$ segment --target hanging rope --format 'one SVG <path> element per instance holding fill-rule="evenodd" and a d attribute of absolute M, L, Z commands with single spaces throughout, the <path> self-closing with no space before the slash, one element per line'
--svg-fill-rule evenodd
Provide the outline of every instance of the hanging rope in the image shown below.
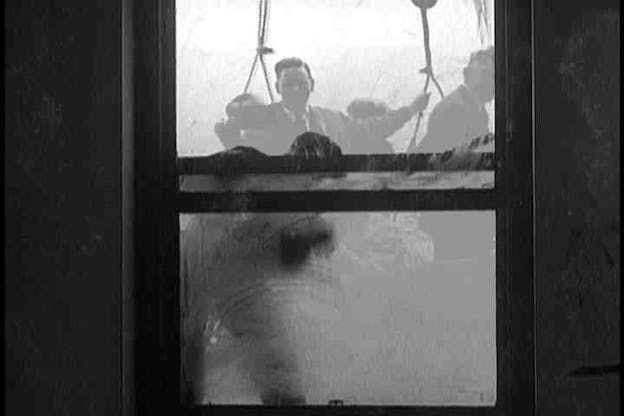
<path fill-rule="evenodd" d="M 247 93 L 258 63 L 259 61 L 262 68 L 267 89 L 271 102 L 274 102 L 274 99 L 267 69 L 264 57 L 267 54 L 275 53 L 273 49 L 265 45 L 266 38 L 268 27 L 269 5 L 269 0 L 258 0 L 258 13 L 257 42 L 256 53 L 252 65 L 243 93 Z"/>
<path fill-rule="evenodd" d="M 441 98 L 444 98 L 444 94 L 433 72 L 430 43 L 430 34 L 428 21 L 427 10 L 432 7 L 437 3 L 437 0 L 411 0 L 414 5 L 420 9 L 423 32 L 423 37 L 426 65 L 425 67 L 419 71 L 427 76 L 423 90 L 423 94 L 427 93 L 430 81 L 434 84 Z M 407 147 L 406 151 L 410 151 L 415 145 L 421 121 L 423 117 L 423 113 L 419 112 L 414 133 Z"/>
<path fill-rule="evenodd" d="M 488 4 L 488 0 L 473 0 L 474 5 L 478 24 L 478 32 L 481 44 L 485 46 L 491 43 L 491 26 L 489 22 L 491 9 Z"/>

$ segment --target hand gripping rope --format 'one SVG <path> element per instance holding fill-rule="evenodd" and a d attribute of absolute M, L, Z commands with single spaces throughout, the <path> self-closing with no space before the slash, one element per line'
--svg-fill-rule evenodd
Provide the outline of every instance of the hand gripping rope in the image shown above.
<path fill-rule="evenodd" d="M 421 16 L 426 64 L 425 68 L 421 69 L 420 72 L 426 74 L 426 81 L 423 89 L 423 93 L 427 92 L 429 86 L 429 82 L 432 81 L 441 97 L 444 98 L 444 94 L 433 72 L 431 56 L 430 41 L 428 19 L 427 14 L 427 10 L 432 7 L 437 3 L 437 0 L 411 0 L 416 7 L 420 8 Z M 416 126 L 412 137 L 407 147 L 406 151 L 410 151 L 415 144 L 420 124 L 423 116 L 422 111 L 418 115 Z"/>
<path fill-rule="evenodd" d="M 268 92 L 271 102 L 274 102 L 274 99 L 265 62 L 264 55 L 274 53 L 272 48 L 265 46 L 266 35 L 268 26 L 269 4 L 269 0 L 258 0 L 258 19 L 257 42 L 256 54 L 254 58 L 250 72 L 244 89 L 244 93 L 247 92 L 259 61 L 261 65 Z"/>

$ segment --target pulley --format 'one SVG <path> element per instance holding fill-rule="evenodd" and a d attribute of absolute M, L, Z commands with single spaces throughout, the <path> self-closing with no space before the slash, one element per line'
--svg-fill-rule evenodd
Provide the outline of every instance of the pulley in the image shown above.
<path fill-rule="evenodd" d="M 434 6 L 437 2 L 437 0 L 411 0 L 414 5 L 422 9 L 428 9 Z"/>

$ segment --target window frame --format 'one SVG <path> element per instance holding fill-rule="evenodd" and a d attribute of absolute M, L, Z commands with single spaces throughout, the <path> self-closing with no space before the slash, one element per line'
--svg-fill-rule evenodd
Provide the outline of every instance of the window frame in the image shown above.
<path fill-rule="evenodd" d="M 533 1 L 497 0 L 495 9 L 496 99 L 495 185 L 494 190 L 376 191 L 355 191 L 368 205 L 349 206 L 354 191 L 345 191 L 313 193 L 320 209 L 330 197 L 340 196 L 336 210 L 496 209 L 496 305 L 497 401 L 494 407 L 363 406 L 343 407 L 307 406 L 296 411 L 306 414 L 318 414 L 320 408 L 335 414 L 413 414 L 438 415 L 442 414 L 525 415 L 535 412 L 534 240 L 533 203 L 534 175 L 533 136 Z M 233 406 L 188 407 L 183 405 L 185 392 L 182 387 L 180 346 L 179 213 L 207 210 L 204 198 L 218 195 L 185 195 L 178 191 L 179 162 L 176 150 L 175 0 L 134 0 L 133 59 L 135 109 L 134 113 L 135 297 L 134 369 L 136 410 L 140 414 L 152 414 L 160 411 L 220 414 L 231 410 Z M 275 192 L 252 195 L 259 203 L 254 209 L 260 211 L 286 210 L 276 202 Z M 308 192 L 289 192 L 291 208 L 310 210 Z M 292 408 L 271 409 L 277 413 L 292 414 Z M 227 211 L 227 195 L 222 204 Z M 234 406 L 251 409 L 256 406 Z"/>

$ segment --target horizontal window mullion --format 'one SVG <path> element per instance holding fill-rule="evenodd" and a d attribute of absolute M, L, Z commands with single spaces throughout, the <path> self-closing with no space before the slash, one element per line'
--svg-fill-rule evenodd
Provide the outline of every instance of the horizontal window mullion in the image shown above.
<path fill-rule="evenodd" d="M 216 155 L 204 157 L 178 157 L 177 162 L 179 175 L 187 175 L 210 174 L 219 175 L 228 174 L 247 174 L 337 172 L 385 172 L 404 171 L 408 172 L 431 171 L 474 171 L 495 170 L 495 156 L 493 152 L 469 153 L 458 156 L 455 160 L 451 160 L 453 152 L 436 154 L 432 153 L 414 154 L 376 154 L 366 155 L 354 154 L 344 155 L 337 159 L 332 160 L 318 159 L 303 159 L 292 156 L 270 156 L 255 158 L 243 158 L 236 155 Z"/>
<path fill-rule="evenodd" d="M 294 413 L 304 415 L 316 415 L 320 414 L 335 415 L 347 415 L 380 414 L 378 413 L 397 415 L 447 416 L 498 416 L 506 413 L 499 404 L 491 407 L 481 406 L 468 406 L 464 407 L 460 406 L 415 406 L 405 405 L 401 406 L 383 405 L 379 406 L 363 405 L 354 406 L 344 405 L 310 405 L 294 408 L 286 406 L 282 407 L 270 407 L 271 414 L 280 415 L 289 415 Z M 246 409 L 251 412 L 254 407 L 259 411 L 263 406 L 250 406 L 216 405 L 212 404 L 210 405 L 199 405 L 193 406 L 189 412 L 195 415 L 222 415 L 231 414 L 232 411 L 239 410 L 244 414 Z"/>
<path fill-rule="evenodd" d="M 502 206 L 502 199 L 500 193 L 493 190 L 456 189 L 452 190 L 392 191 L 297 191 L 229 193 L 194 192 L 178 192 L 176 200 L 176 210 L 181 213 L 222 212 L 294 212 L 317 211 L 416 211 L 433 210 L 437 211 L 458 210 L 493 210 Z"/>

